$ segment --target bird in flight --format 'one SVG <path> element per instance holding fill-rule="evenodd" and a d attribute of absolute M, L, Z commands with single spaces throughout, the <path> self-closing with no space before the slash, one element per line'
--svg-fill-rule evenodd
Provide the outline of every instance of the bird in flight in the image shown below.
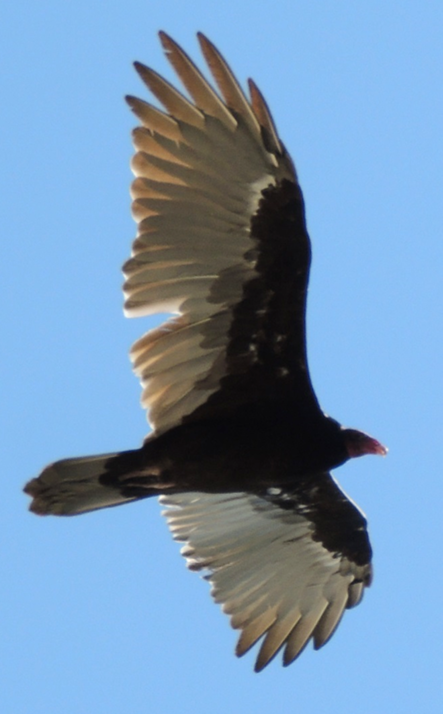
<path fill-rule="evenodd" d="M 131 96 L 126 99 L 141 123 L 133 132 L 133 214 L 139 228 L 124 270 L 125 315 L 136 317 L 167 311 L 174 316 L 136 341 L 130 354 L 143 388 L 142 401 L 153 429 L 138 450 L 62 460 L 50 465 L 24 488 L 33 499 L 30 508 L 35 514 L 73 515 L 159 495 L 174 539 L 185 543 L 182 552 L 192 570 L 205 572 L 215 598 L 240 634 L 235 654 L 241 656 L 261 639 L 255 669 L 260 672 L 282 648 L 284 666 L 292 662 L 311 639 L 316 649 L 328 642 L 345 610 L 359 603 L 372 578 L 372 554 L 364 515 L 339 487 L 329 472 L 355 456 L 387 453 L 384 446 L 363 432 L 344 427 L 322 411 L 312 386 L 307 363 L 305 317 L 311 252 L 302 193 L 294 166 L 278 134 L 266 101 L 251 79 L 247 98 L 223 57 L 205 35 L 198 34 L 201 49 L 218 91 L 207 81 L 189 57 L 164 31 L 159 35 L 167 56 L 188 94 L 188 98 L 149 67 L 136 63 L 136 71 L 163 109 Z"/>

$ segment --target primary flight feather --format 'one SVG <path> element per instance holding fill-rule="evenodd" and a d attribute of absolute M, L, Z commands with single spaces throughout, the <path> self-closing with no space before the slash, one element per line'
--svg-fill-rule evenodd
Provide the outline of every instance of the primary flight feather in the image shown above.
<path fill-rule="evenodd" d="M 331 637 L 345 609 L 357 605 L 371 579 L 371 550 L 364 516 L 339 488 L 329 471 L 355 456 L 386 453 L 384 446 L 361 431 L 344 428 L 321 410 L 311 383 L 307 364 L 305 318 L 311 250 L 306 228 L 303 198 L 295 168 L 281 141 L 266 102 L 252 80 L 248 100 L 221 54 L 201 33 L 197 37 L 219 92 L 208 82 L 186 54 L 167 34 L 160 32 L 161 43 L 189 98 L 148 67 L 136 62 L 137 72 L 165 110 L 131 96 L 126 99 L 142 125 L 134 129 L 133 215 L 139 226 L 131 257 L 124 265 L 125 312 L 130 318 L 167 311 L 177 315 L 139 339 L 131 348 L 131 360 L 143 386 L 142 401 L 153 429 L 139 450 L 54 462 L 24 488 L 33 498 L 30 509 L 39 514 L 74 515 L 159 494 L 174 538 L 185 543 L 183 552 L 191 569 L 207 571 L 213 596 L 241 632 L 236 654 L 241 655 L 262 639 L 255 667 L 258 672 L 283 648 L 283 664 L 292 662 L 311 638 L 318 649 Z"/>

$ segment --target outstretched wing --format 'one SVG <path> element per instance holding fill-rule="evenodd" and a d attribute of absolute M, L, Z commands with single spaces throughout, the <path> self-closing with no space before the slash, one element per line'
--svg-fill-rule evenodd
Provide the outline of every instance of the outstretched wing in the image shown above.
<path fill-rule="evenodd" d="M 143 125 L 134 131 L 135 154 L 132 166 L 137 177 L 132 186 L 134 216 L 138 222 L 138 236 L 133 245 L 133 256 L 125 265 L 125 312 L 132 317 L 168 310 L 179 315 L 146 334 L 132 346 L 131 357 L 143 387 L 142 402 L 157 433 L 197 416 L 211 416 L 247 403 L 289 400 L 303 411 L 319 408 L 307 372 L 305 340 L 305 307 L 311 248 L 305 225 L 303 199 L 293 166 L 281 143 L 266 104 L 255 84 L 250 81 L 251 101 L 247 99 L 220 54 L 203 35 L 198 35 L 202 50 L 223 98 L 215 92 L 184 52 L 164 33 L 159 34 L 167 55 L 193 101 L 189 100 L 152 70 L 137 63 L 136 68 L 146 85 L 163 105 L 165 113 L 139 99 L 128 97 L 128 102 Z"/>
<path fill-rule="evenodd" d="M 161 497 L 161 502 L 168 507 L 164 513 L 175 540 L 187 543 L 182 550 L 190 569 L 210 571 L 206 577 L 212 585 L 212 595 L 230 617 L 232 626 L 241 630 L 236 652 L 240 657 L 263 636 L 255 667 L 256 671 L 263 669 L 284 645 L 283 662 L 287 666 L 298 656 L 308 641 L 313 638 L 315 649 L 324 645 L 334 632 L 346 608 L 352 607 L 360 602 L 364 589 L 371 581 L 371 552 L 364 516 L 339 488 L 330 474 L 319 474 L 314 486 L 306 484 L 287 490 L 269 489 L 266 495 L 260 496 L 243 493 L 219 494 L 188 493 Z"/>

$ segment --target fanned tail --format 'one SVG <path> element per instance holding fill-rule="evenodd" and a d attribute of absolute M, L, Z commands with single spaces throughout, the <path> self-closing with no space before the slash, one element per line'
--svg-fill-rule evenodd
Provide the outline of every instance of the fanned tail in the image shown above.
<path fill-rule="evenodd" d="M 134 462 L 133 467 L 137 468 L 136 460 L 138 451 L 121 454 L 108 454 L 67 459 L 55 462 L 46 467 L 38 477 L 33 479 L 25 486 L 24 491 L 33 498 L 29 509 L 38 515 L 75 515 L 99 509 L 123 504 L 138 499 L 140 495 L 125 493 L 118 483 L 118 478 L 112 479 L 113 471 L 122 469 L 114 469 L 113 464 L 117 465 L 123 461 L 129 466 Z M 145 492 L 146 496 L 152 494 Z"/>

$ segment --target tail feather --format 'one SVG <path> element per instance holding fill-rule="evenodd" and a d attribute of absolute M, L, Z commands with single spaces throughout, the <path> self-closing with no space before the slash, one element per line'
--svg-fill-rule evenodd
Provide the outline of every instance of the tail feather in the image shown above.
<path fill-rule="evenodd" d="M 56 462 L 46 467 L 39 476 L 28 482 L 24 489 L 25 493 L 33 497 L 30 507 L 31 511 L 40 515 L 73 515 L 130 502 L 140 497 L 136 495 L 123 495 L 120 489 L 100 478 L 108 473 L 107 464 L 119 454 L 107 454 L 95 456 L 67 459 Z"/>

